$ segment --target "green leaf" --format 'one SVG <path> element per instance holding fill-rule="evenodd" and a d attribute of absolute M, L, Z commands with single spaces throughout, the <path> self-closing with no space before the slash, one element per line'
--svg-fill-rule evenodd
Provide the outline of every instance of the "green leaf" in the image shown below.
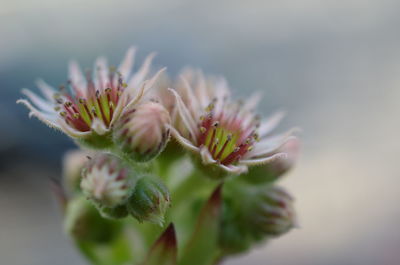
<path fill-rule="evenodd" d="M 170 224 L 168 227 L 160 237 L 154 244 L 150 250 L 145 261 L 142 265 L 177 265 L 177 246 L 175 230 L 174 225 Z"/>
<path fill-rule="evenodd" d="M 92 264 L 101 265 L 121 265 L 131 261 L 133 257 L 131 253 L 132 252 L 126 232 L 121 221 L 105 219 L 100 214 L 93 204 L 89 202 L 84 196 L 78 196 L 68 202 L 65 213 L 64 226 L 65 231 L 74 239 L 76 245 L 82 253 Z"/>
<path fill-rule="evenodd" d="M 181 265 L 211 265 L 215 260 L 218 249 L 219 217 L 220 219 L 222 199 L 221 196 L 222 185 L 219 185 L 213 193 L 201 211 L 199 217 L 197 224 L 191 238 L 189 240 L 183 251 L 181 259 L 179 263 Z"/>

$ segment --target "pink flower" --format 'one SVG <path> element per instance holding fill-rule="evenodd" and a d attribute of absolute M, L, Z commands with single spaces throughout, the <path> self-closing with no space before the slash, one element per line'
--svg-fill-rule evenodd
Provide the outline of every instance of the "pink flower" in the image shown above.
<path fill-rule="evenodd" d="M 58 91 L 41 80 L 36 83 L 43 95 L 44 99 L 26 88 L 22 92 L 29 99 L 21 99 L 16 102 L 21 103 L 28 107 L 30 111 L 30 116 L 34 116 L 49 126 L 60 130 L 74 138 L 85 138 L 93 134 L 104 135 L 111 131 L 114 124 L 124 112 L 140 101 L 148 89 L 153 85 L 163 69 L 149 79 L 149 75 L 151 64 L 154 54 L 149 55 L 137 72 L 131 73 L 133 65 L 135 52 L 135 48 L 130 48 L 127 52 L 125 57 L 119 67 L 115 69 L 108 67 L 106 59 L 101 57 L 96 60 L 93 75 L 89 70 L 84 76 L 78 64 L 74 61 L 69 64 L 69 78 L 67 86 L 61 86 Z"/>
<path fill-rule="evenodd" d="M 285 152 L 278 152 L 286 142 L 293 138 L 293 129 L 284 134 L 276 135 L 270 135 L 271 131 L 277 126 L 284 115 L 279 112 L 264 120 L 260 120 L 259 116 L 254 114 L 254 110 L 261 97 L 259 93 L 255 94 L 245 101 L 233 102 L 230 96 L 230 90 L 224 78 L 204 77 L 202 73 L 188 70 L 182 77 L 183 86 L 179 88 L 179 92 L 174 89 L 170 89 L 176 100 L 176 110 L 178 117 L 174 122 L 174 127 L 171 131 L 172 135 L 185 147 L 199 156 L 203 165 L 213 165 L 227 173 L 238 174 L 247 172 L 248 166 L 265 164 L 287 156 Z"/>

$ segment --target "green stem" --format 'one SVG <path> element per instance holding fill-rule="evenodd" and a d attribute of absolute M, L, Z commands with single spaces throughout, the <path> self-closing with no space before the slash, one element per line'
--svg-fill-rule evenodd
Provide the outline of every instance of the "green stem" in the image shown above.
<path fill-rule="evenodd" d="M 94 250 L 94 247 L 89 244 L 85 242 L 76 241 L 76 245 L 80 251 L 86 258 L 91 264 L 96 265 L 102 265 L 101 261 L 100 260 L 97 256 Z"/>
<path fill-rule="evenodd" d="M 130 167 L 135 171 L 139 173 L 147 173 L 152 172 L 155 166 L 155 162 L 154 161 L 144 162 L 138 162 L 133 160 L 130 155 L 121 151 L 120 149 L 115 146 L 111 147 L 108 151 L 121 159 L 124 163 Z"/>
<path fill-rule="evenodd" d="M 182 182 L 174 192 L 173 191 L 172 198 L 174 204 L 179 204 L 180 201 L 188 194 L 195 189 L 195 188 L 199 183 L 197 182 L 200 182 L 198 177 L 195 173 L 197 172 L 194 172 L 183 180 Z"/>
<path fill-rule="evenodd" d="M 195 194 L 207 191 L 214 187 L 217 183 L 214 181 L 208 179 L 201 174 L 195 169 L 193 169 L 192 173 L 184 179 L 180 185 L 173 191 L 172 196 L 172 201 L 175 205 L 179 205 L 183 201 L 187 201 L 188 196 L 195 198 Z"/>

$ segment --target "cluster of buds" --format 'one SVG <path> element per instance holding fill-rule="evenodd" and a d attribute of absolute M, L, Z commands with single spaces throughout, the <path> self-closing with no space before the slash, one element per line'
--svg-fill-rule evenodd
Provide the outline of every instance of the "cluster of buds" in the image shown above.
<path fill-rule="evenodd" d="M 151 176 L 140 175 L 132 170 L 129 166 L 116 156 L 108 154 L 101 154 L 89 160 L 82 172 L 81 188 L 84 195 L 94 203 L 104 217 L 115 218 L 122 218 L 130 214 L 135 218 L 141 222 L 146 221 L 162 225 L 165 213 L 170 203 L 169 191 L 159 178 Z"/>
<path fill-rule="evenodd" d="M 106 60 L 101 57 L 95 62 L 95 70 L 83 74 L 76 62 L 70 63 L 68 83 L 58 90 L 48 85 L 43 81 L 38 82 L 43 98 L 25 88 L 23 92 L 28 98 L 17 100 L 29 108 L 30 114 L 50 126 L 60 130 L 75 140 L 82 150 L 67 154 L 64 163 L 64 185 L 68 193 L 67 205 L 65 209 L 65 230 L 76 239 L 80 247 L 95 264 L 162 264 L 191 264 L 193 259 L 204 265 L 215 264 L 226 256 L 244 252 L 256 243 L 282 235 L 296 225 L 296 215 L 294 211 L 292 197 L 273 183 L 293 167 L 298 157 L 299 141 L 292 129 L 280 134 L 271 134 L 284 116 L 281 111 L 263 120 L 255 111 L 261 96 L 256 93 L 247 100 L 233 100 L 225 78 L 204 75 L 201 71 L 185 69 L 178 80 L 173 81 L 162 70 L 155 72 L 151 67 L 153 55 L 149 56 L 138 70 L 131 74 L 136 49 L 130 48 L 119 67 L 108 67 Z M 120 249 L 124 242 L 129 241 L 124 229 L 133 223 L 136 239 L 133 245 L 149 250 L 147 256 L 143 255 L 137 261 L 127 248 Z M 177 256 L 177 240 L 174 223 L 165 228 L 166 219 L 180 225 L 176 230 L 183 242 L 183 251 Z M 151 248 L 150 243 L 159 229 L 142 223 L 151 223 L 165 230 Z M 198 206 L 205 200 L 204 193 L 214 191 L 203 207 Z M 122 218 L 134 217 L 138 222 L 121 222 Z M 121 257 L 111 254 L 125 252 Z M 92 249 L 99 244 L 98 253 Z M 186 167 L 189 162 L 194 166 Z"/>

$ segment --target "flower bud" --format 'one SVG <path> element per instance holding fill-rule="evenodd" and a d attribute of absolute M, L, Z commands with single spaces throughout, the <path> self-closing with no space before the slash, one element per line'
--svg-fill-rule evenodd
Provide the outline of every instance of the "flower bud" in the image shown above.
<path fill-rule="evenodd" d="M 279 236 L 287 232 L 293 227 L 297 226 L 297 222 L 295 212 L 293 206 L 293 198 L 284 190 L 276 186 L 270 186 L 267 190 L 256 195 L 253 207 L 249 213 L 249 222 L 253 230 L 253 234 L 256 238 L 262 235 L 273 237 Z"/>
<path fill-rule="evenodd" d="M 78 241 L 84 241 L 102 243 L 109 242 L 120 230 L 120 224 L 103 218 L 102 218 L 94 206 L 82 196 L 77 196 L 68 203 L 65 214 L 64 227 L 65 232 Z"/>
<path fill-rule="evenodd" d="M 151 176 L 143 176 L 137 183 L 134 191 L 128 202 L 127 208 L 130 214 L 134 217 L 140 222 L 144 221 L 148 221 L 157 224 L 162 225 L 164 221 L 164 216 L 167 209 L 170 205 L 170 195 L 168 189 L 159 178 Z"/>
<path fill-rule="evenodd" d="M 71 193 L 76 191 L 80 189 L 81 176 L 83 175 L 81 173 L 87 161 L 87 157 L 89 154 L 89 152 L 77 149 L 78 150 L 73 150 L 69 151 L 64 155 L 62 164 L 63 172 L 63 185 L 67 192 Z"/>
<path fill-rule="evenodd" d="M 269 163 L 258 166 L 252 167 L 249 170 L 248 174 L 243 175 L 243 178 L 247 181 L 251 183 L 257 184 L 262 183 L 272 182 L 276 180 L 287 172 L 293 167 L 297 160 L 299 155 L 300 146 L 300 142 L 298 138 L 293 137 L 288 140 L 276 153 L 284 153 L 288 155 L 282 156 L 275 160 Z"/>
<path fill-rule="evenodd" d="M 123 204 L 126 203 L 134 188 L 135 182 L 135 175 L 120 159 L 113 155 L 107 154 L 101 154 L 88 161 L 85 169 L 83 170 L 82 175 L 81 188 L 84 194 L 100 208 L 107 207 L 114 208 Z"/>
<path fill-rule="evenodd" d="M 168 126 L 170 123 L 170 117 L 168 112 L 160 103 L 149 101 L 125 113 L 116 125 L 116 129 L 114 133 L 114 139 L 117 144 L 119 144 L 122 151 L 132 157 L 134 160 L 142 162 L 147 161 L 157 156 L 165 147 L 170 135 Z"/>
<path fill-rule="evenodd" d="M 219 243 L 221 250 L 224 255 L 229 255 L 243 253 L 255 245 L 285 233 L 296 225 L 296 220 L 293 205 L 293 198 L 281 188 L 275 186 L 265 185 L 249 185 L 238 179 L 225 184 L 223 211 L 220 222 Z"/>

